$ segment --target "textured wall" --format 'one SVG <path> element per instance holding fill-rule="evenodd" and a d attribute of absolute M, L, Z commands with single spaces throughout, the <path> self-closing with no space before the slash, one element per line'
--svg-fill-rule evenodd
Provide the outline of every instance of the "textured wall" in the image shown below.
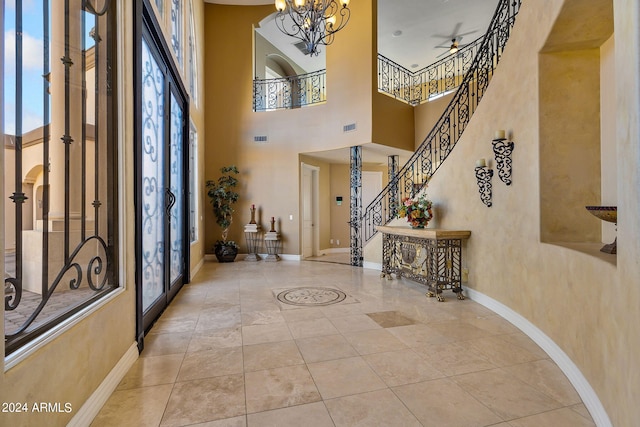
<path fill-rule="evenodd" d="M 352 16 L 348 25 L 336 35 L 336 42 L 326 48 L 327 74 L 327 102 L 322 105 L 292 110 L 252 113 L 252 26 L 274 11 L 273 6 L 229 6 L 213 4 L 205 4 L 206 86 L 206 164 L 205 179 L 216 179 L 220 166 L 235 163 L 241 171 L 240 199 L 229 237 L 243 243 L 242 225 L 249 221 L 249 207 L 252 203 L 261 208 L 267 218 L 274 216 L 280 220 L 284 239 L 283 254 L 299 254 L 300 206 L 299 191 L 299 153 L 310 153 L 372 142 L 372 102 L 373 68 L 375 64 L 373 14 L 375 1 L 361 1 L 351 4 Z M 206 233 L 206 248 L 210 248 L 220 234 L 210 211 L 205 213 Z M 253 143 L 255 135 L 266 135 L 269 141 L 264 144 Z M 357 131 L 344 133 L 343 125 L 357 123 Z"/>
<path fill-rule="evenodd" d="M 471 270 L 468 286 L 504 304 L 526 318 L 559 345 L 577 366 L 596 392 L 615 426 L 635 426 L 640 416 L 640 371 L 634 357 L 640 350 L 640 335 L 636 332 L 640 319 L 640 209 L 639 73 L 640 65 L 639 47 L 640 7 L 636 0 L 542 0 L 524 1 L 512 36 L 488 91 L 458 145 L 430 183 L 429 193 L 439 208 L 434 226 L 469 229 L 473 232 L 467 246 L 465 264 Z M 609 39 L 611 3 L 614 9 L 615 29 L 615 111 L 601 111 L 616 122 L 615 142 L 617 147 L 618 258 L 598 253 L 600 243 L 574 245 L 577 250 L 541 242 L 541 195 L 547 190 L 543 172 L 547 165 L 541 152 L 546 123 L 540 116 L 546 110 L 542 67 L 545 63 L 543 49 L 553 43 L 555 52 L 590 48 Z M 493 177 L 493 207 L 487 208 L 480 202 L 473 169 L 475 159 L 492 157 L 491 140 L 496 129 L 506 129 L 516 143 L 513 155 L 513 183 L 509 188 Z M 577 29 L 605 28 L 587 43 L 561 46 Z M 567 105 L 573 118 L 584 108 L 589 109 L 594 105 L 582 105 L 581 98 Z M 377 251 L 366 249 L 367 261 L 376 262 Z M 566 26 L 561 33 L 554 33 L 554 24 Z M 589 214 L 576 209 L 575 216 Z"/>

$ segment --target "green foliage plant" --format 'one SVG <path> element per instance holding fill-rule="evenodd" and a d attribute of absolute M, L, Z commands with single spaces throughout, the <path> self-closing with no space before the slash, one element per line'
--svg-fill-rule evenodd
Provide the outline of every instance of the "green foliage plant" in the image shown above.
<path fill-rule="evenodd" d="M 234 176 L 240 173 L 235 165 L 231 165 L 220 168 L 221 175 L 217 180 L 210 180 L 206 182 L 207 190 L 208 195 L 213 208 L 213 213 L 216 218 L 216 222 L 222 229 L 222 241 L 217 241 L 215 245 L 230 246 L 238 247 L 236 243 L 232 241 L 227 241 L 229 229 L 233 221 L 233 214 L 234 212 L 233 205 L 238 201 L 239 195 L 235 190 L 238 184 L 238 179 Z"/>

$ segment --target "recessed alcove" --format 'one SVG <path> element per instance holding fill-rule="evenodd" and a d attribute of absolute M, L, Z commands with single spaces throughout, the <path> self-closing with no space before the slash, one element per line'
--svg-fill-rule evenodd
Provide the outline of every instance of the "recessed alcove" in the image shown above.
<path fill-rule="evenodd" d="M 585 205 L 616 205 L 616 145 L 613 109 L 607 107 L 611 95 L 616 89 L 612 75 L 613 47 L 613 5 L 611 0 L 566 0 L 539 56 L 539 128 L 540 210 L 540 234 L 542 242 L 555 244 L 590 253 L 596 253 L 602 245 L 602 241 L 610 238 L 611 231 L 585 209 Z"/>

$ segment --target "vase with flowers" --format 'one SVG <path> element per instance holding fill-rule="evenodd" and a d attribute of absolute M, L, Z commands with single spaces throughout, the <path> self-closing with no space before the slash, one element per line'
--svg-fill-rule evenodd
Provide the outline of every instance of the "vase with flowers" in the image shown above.
<path fill-rule="evenodd" d="M 411 198 L 407 197 L 402 200 L 402 204 L 398 211 L 397 218 L 404 218 L 406 217 L 412 228 L 425 228 L 430 220 L 433 218 L 432 205 L 432 201 L 428 199 L 426 195 L 422 195 L 416 198 Z"/>

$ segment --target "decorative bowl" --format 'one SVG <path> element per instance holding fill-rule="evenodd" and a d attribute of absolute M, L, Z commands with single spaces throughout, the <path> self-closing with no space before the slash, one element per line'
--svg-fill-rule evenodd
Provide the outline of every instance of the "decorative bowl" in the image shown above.
<path fill-rule="evenodd" d="M 585 206 L 586 209 L 592 214 L 601 220 L 613 223 L 617 223 L 617 206 Z"/>

